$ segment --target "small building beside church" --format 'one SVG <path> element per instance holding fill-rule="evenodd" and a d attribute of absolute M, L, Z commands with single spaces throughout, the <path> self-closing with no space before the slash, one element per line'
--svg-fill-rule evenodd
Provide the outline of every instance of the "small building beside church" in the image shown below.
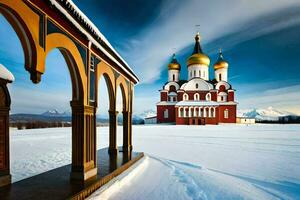
<path fill-rule="evenodd" d="M 255 118 L 243 117 L 237 117 L 236 122 L 236 123 L 243 124 L 255 124 Z"/>
<path fill-rule="evenodd" d="M 210 63 L 210 59 L 203 51 L 200 44 L 200 35 L 198 32 L 195 37 L 195 45 L 192 55 L 187 60 L 188 75 L 187 80 L 181 79 L 180 75 L 181 67 L 174 54 L 171 61 L 168 65 L 168 81 L 160 91 L 160 102 L 157 103 L 157 123 L 174 123 L 178 125 L 200 125 L 226 123 L 236 123 L 237 103 L 234 96 L 235 90 L 229 82 L 228 79 L 228 73 L 229 63 L 224 59 L 222 51 L 220 49 L 218 57 L 213 66 L 214 70 L 214 75 L 213 79 L 210 79 L 209 71 Z"/>
<path fill-rule="evenodd" d="M 152 116 L 150 117 L 146 117 L 144 120 L 145 124 L 157 124 L 157 116 Z"/>

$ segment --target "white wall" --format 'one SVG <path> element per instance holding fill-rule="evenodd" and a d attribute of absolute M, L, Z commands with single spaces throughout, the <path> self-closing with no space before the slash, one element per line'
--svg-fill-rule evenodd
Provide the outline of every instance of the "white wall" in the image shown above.
<path fill-rule="evenodd" d="M 157 118 L 147 118 L 149 119 L 145 119 L 145 124 L 156 124 L 157 122 Z"/>
<path fill-rule="evenodd" d="M 213 89 L 213 85 L 199 78 L 191 80 L 182 86 L 181 89 L 185 90 L 186 91 L 192 91 L 196 90 L 200 91 L 202 90 L 207 91 Z M 196 87 L 197 85 L 198 87 L 198 88 Z"/>
<path fill-rule="evenodd" d="M 188 68 L 188 78 L 189 80 L 193 78 L 197 77 L 201 78 L 205 80 L 209 80 L 209 70 L 208 66 L 199 64 L 193 64 L 195 65 L 190 65 Z"/>
<path fill-rule="evenodd" d="M 173 81 L 178 82 L 180 77 L 179 78 L 180 73 L 179 72 L 181 71 L 175 70 L 168 70 L 168 80 L 169 82 Z M 173 80 L 173 74 L 175 76 L 175 80 Z"/>
<path fill-rule="evenodd" d="M 228 69 L 226 68 L 220 68 L 222 69 L 215 70 L 215 78 L 218 82 L 221 81 L 229 82 L 228 81 Z M 219 75 L 220 73 L 221 75 L 221 80 L 220 81 Z"/>
<path fill-rule="evenodd" d="M 253 118 L 237 118 L 237 123 L 246 124 L 255 124 L 255 119 Z"/>

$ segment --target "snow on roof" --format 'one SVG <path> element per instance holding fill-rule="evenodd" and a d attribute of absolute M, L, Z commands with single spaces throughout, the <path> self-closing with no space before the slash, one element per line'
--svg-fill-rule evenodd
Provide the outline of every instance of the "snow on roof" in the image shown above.
<path fill-rule="evenodd" d="M 160 101 L 162 102 L 159 102 L 155 105 L 176 105 L 176 102 Z"/>
<path fill-rule="evenodd" d="M 228 94 L 224 92 L 221 92 L 217 94 L 220 96 L 226 96 Z"/>
<path fill-rule="evenodd" d="M 212 101 L 181 101 L 177 103 L 176 106 L 218 106 L 219 104 L 218 102 Z"/>
<path fill-rule="evenodd" d="M 170 96 L 177 96 L 177 93 L 175 92 L 171 92 L 167 95 Z"/>
<path fill-rule="evenodd" d="M 157 118 L 156 114 L 155 116 L 144 117 L 146 118 L 144 119 L 150 119 Z"/>
<path fill-rule="evenodd" d="M 10 82 L 13 82 L 15 79 L 12 73 L 5 67 L 1 64 L 0 65 L 0 79 L 2 79 L 6 80 Z"/>
<path fill-rule="evenodd" d="M 76 26 L 77 29 L 87 36 L 88 39 L 107 56 L 112 60 L 127 73 L 137 82 L 139 82 L 138 78 L 137 77 L 127 63 L 117 52 L 108 41 L 105 37 L 99 30 L 83 12 L 71 1 L 73 0 L 49 0 L 51 4 L 55 6 L 72 24 Z M 115 54 L 117 58 L 113 56 L 99 43 L 104 42 L 104 44 L 108 46 L 111 51 Z M 90 33 L 87 32 L 78 21 L 82 22 L 84 26 L 88 29 Z"/>

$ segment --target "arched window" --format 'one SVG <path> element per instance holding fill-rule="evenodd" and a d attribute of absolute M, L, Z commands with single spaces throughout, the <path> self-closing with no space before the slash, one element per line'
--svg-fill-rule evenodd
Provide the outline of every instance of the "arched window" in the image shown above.
<path fill-rule="evenodd" d="M 194 69 L 194 77 L 196 77 L 196 71 Z"/>
<path fill-rule="evenodd" d="M 180 108 L 180 116 L 183 117 L 184 117 L 184 108 Z"/>
<path fill-rule="evenodd" d="M 192 78 L 192 71 L 190 71 L 190 78 Z"/>
<path fill-rule="evenodd" d="M 164 112 L 164 118 L 168 118 L 168 110 L 167 108 Z"/>
<path fill-rule="evenodd" d="M 214 108 L 213 106 L 212 111 L 212 117 L 214 117 L 215 119 L 216 115 L 215 106 Z"/>
<path fill-rule="evenodd" d="M 229 113 L 228 109 L 225 109 L 224 112 L 224 118 L 227 119 L 229 118 Z"/>
<path fill-rule="evenodd" d="M 189 98 L 188 94 L 185 93 L 183 96 L 183 100 L 185 101 L 189 100 Z"/>
<path fill-rule="evenodd" d="M 176 87 L 173 85 L 172 84 L 169 88 L 169 92 L 170 91 L 176 92 Z"/>
<path fill-rule="evenodd" d="M 211 95 L 212 94 L 208 93 L 206 95 L 206 101 L 211 101 Z"/>
<path fill-rule="evenodd" d="M 216 108 L 212 107 L 210 109 L 210 117 L 214 118 L 215 116 L 215 109 Z"/>
<path fill-rule="evenodd" d="M 223 80 L 222 79 L 222 74 L 220 72 L 219 77 L 219 81 Z"/>
<path fill-rule="evenodd" d="M 195 86 L 197 90 L 199 86 L 197 82 Z"/>
<path fill-rule="evenodd" d="M 198 93 L 195 93 L 194 95 L 194 99 L 195 101 L 199 101 L 200 97 Z"/>
<path fill-rule="evenodd" d="M 201 70 L 199 70 L 199 77 L 201 77 Z"/>
<path fill-rule="evenodd" d="M 173 74 L 173 81 L 175 81 L 175 74 Z"/>
<path fill-rule="evenodd" d="M 223 92 L 227 90 L 226 89 L 225 85 L 220 85 L 219 87 L 219 91 Z"/>

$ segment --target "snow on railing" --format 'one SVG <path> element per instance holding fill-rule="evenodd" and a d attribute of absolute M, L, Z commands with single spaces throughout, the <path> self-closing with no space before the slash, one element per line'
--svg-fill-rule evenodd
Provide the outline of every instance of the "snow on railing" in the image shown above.
<path fill-rule="evenodd" d="M 148 156 L 144 156 L 143 158 L 133 165 L 127 170 L 121 174 L 110 181 L 110 182 L 103 186 L 92 194 L 91 196 L 86 199 L 91 200 L 100 200 L 109 199 L 109 197 L 113 194 L 118 191 L 124 186 L 130 184 L 133 178 L 137 176 L 139 174 L 143 173 L 145 169 L 149 164 L 149 158 Z"/>
<path fill-rule="evenodd" d="M 127 62 L 122 58 L 105 37 L 99 30 L 83 12 L 74 4 L 72 0 L 49 0 L 51 4 L 57 8 L 75 27 L 87 37 L 89 41 L 90 41 L 98 48 L 102 51 L 104 52 L 104 54 L 112 60 L 128 74 L 137 82 L 139 82 L 138 78 L 136 76 L 133 71 L 129 66 Z M 125 67 L 113 56 L 103 47 L 102 47 L 100 43 L 101 41 L 105 43 L 104 44 L 108 46 L 111 51 L 117 56 L 120 61 L 124 63 Z M 82 25 L 76 20 L 82 21 L 84 24 L 91 33 L 87 32 L 82 26 Z M 61 4 L 64 3 L 65 5 L 69 10 L 70 11 L 66 10 Z M 77 20 L 74 18 L 69 12 L 72 12 L 71 13 L 76 16 Z M 92 35 L 93 33 L 94 37 Z"/>

